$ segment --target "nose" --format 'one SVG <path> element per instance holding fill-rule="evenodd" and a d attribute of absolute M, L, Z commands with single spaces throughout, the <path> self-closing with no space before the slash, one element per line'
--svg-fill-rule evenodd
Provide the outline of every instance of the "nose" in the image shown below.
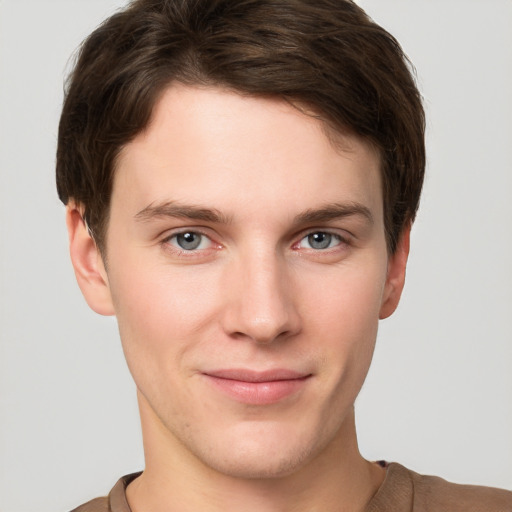
<path fill-rule="evenodd" d="M 297 297 L 294 291 L 293 280 L 285 262 L 278 255 L 272 254 L 264 256 L 260 254 L 255 254 L 240 259 L 227 272 L 225 293 L 226 305 L 223 317 L 223 327 L 226 333 L 233 337 L 249 339 L 260 344 L 268 344 L 279 339 L 285 339 L 298 333 L 301 329 L 301 321 L 297 305 Z"/>

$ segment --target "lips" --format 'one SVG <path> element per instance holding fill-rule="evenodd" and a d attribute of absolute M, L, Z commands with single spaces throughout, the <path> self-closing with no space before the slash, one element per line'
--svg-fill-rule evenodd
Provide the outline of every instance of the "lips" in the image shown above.
<path fill-rule="evenodd" d="M 244 369 L 222 369 L 208 372 L 203 374 L 207 381 L 216 390 L 239 402 L 254 405 L 266 405 L 276 403 L 296 394 L 304 388 L 311 375 L 286 369 L 276 369 L 262 372 Z"/>

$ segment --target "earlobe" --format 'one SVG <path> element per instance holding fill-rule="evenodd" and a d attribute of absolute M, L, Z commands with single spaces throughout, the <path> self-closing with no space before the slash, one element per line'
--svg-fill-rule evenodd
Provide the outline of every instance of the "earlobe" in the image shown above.
<path fill-rule="evenodd" d="M 87 303 L 94 311 L 102 315 L 115 315 L 107 275 L 101 254 L 85 223 L 78 205 L 69 202 L 66 208 L 66 221 L 69 238 L 70 255 L 78 284 Z"/>
<path fill-rule="evenodd" d="M 411 227 L 410 225 L 405 228 L 400 237 L 396 250 L 389 258 L 387 276 L 379 318 L 384 319 L 390 316 L 396 309 L 399 303 L 405 282 L 406 268 L 410 245 L 410 233 Z"/>

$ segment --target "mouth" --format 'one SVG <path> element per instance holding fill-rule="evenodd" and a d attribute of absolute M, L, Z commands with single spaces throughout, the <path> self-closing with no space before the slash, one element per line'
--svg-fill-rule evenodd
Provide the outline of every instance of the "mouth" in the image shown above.
<path fill-rule="evenodd" d="M 267 405 L 276 403 L 296 394 L 304 388 L 312 375 L 285 369 L 277 369 L 263 372 L 244 369 L 224 369 L 202 373 L 214 389 L 241 403 L 253 405 Z"/>

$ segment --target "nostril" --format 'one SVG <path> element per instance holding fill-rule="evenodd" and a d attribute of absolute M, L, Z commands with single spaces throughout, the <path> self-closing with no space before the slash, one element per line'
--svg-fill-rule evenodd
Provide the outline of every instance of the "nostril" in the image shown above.
<path fill-rule="evenodd" d="M 243 329 L 239 329 L 232 331 L 231 335 L 236 338 L 241 339 L 246 338 L 260 344 L 269 344 L 278 340 L 282 340 L 296 334 L 299 330 L 299 322 L 291 322 L 288 314 L 286 318 L 276 319 L 278 318 L 268 319 L 250 319 L 245 321 Z"/>
<path fill-rule="evenodd" d="M 223 305 L 222 319 L 224 331 L 229 335 L 238 339 L 246 339 L 262 344 L 267 344 L 287 338 L 300 330 L 301 323 L 297 308 L 296 299 L 293 289 L 293 281 L 286 279 L 288 269 L 283 266 L 283 262 L 273 254 L 252 251 L 243 254 L 233 272 L 226 276 L 225 285 L 231 291 L 230 296 Z"/>

